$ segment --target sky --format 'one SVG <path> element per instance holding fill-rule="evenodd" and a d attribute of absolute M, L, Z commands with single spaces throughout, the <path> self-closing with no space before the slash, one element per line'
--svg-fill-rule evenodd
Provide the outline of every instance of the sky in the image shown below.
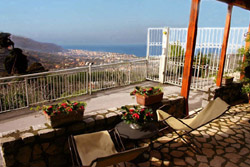
<path fill-rule="evenodd" d="M 55 43 L 61 45 L 91 45 L 132 44 L 146 44 L 147 33 L 147 29 L 151 27 L 188 27 L 189 17 L 190 12 L 191 0 L 14 0 L 0 0 L 0 32 L 8 32 L 12 34 L 30 38 L 42 42 Z M 201 0 L 198 27 L 224 27 L 227 10 L 227 4 L 214 0 Z M 233 10 L 231 25 L 233 27 L 248 27 L 250 20 L 250 12 L 238 7 L 234 7 Z"/>

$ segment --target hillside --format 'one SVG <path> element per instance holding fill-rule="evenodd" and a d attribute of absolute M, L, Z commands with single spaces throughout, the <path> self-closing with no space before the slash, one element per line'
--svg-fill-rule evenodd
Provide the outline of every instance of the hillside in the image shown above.
<path fill-rule="evenodd" d="M 64 50 L 62 47 L 55 44 L 49 43 L 44 43 L 33 40 L 32 39 L 19 36 L 12 35 L 11 38 L 14 43 L 16 48 L 22 48 L 20 49 L 35 51 L 45 53 L 51 53 L 60 52 Z"/>

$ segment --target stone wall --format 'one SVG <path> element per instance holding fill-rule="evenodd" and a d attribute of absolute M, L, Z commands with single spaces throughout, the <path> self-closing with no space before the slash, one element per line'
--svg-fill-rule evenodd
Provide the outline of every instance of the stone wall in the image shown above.
<path fill-rule="evenodd" d="M 208 103 L 209 101 L 213 100 L 218 97 L 219 97 L 225 101 L 229 104 L 235 104 L 239 102 L 245 102 L 246 100 L 246 96 L 241 92 L 242 84 L 243 83 L 237 83 L 235 82 L 231 84 L 230 85 L 218 87 L 216 86 L 210 86 L 205 88 L 205 92 L 203 94 L 202 103 L 202 107 L 205 107 Z"/>
<path fill-rule="evenodd" d="M 91 132 L 107 129 L 113 128 L 117 123 L 121 121 L 120 117 L 121 113 L 119 108 L 114 108 L 110 109 L 101 111 L 88 113 L 84 114 L 84 121 L 76 123 L 60 128 L 51 128 L 49 124 L 43 124 L 29 127 L 29 128 L 6 132 L 0 134 L 0 139 L 1 145 L 0 149 L 3 160 L 3 166 L 42 167 L 71 166 L 71 161 L 69 149 L 67 140 L 68 136 L 72 134 L 74 135 Z M 156 105 L 161 105 L 165 104 L 164 110 L 177 116 L 182 116 L 184 112 L 184 98 L 177 96 L 171 96 L 161 102 L 161 103 Z"/>

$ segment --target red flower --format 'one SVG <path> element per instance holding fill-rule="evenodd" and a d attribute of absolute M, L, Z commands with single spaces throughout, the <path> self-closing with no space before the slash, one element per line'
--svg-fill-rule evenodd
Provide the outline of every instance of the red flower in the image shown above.
<path fill-rule="evenodd" d="M 148 94 L 144 93 L 145 96 Z"/>
<path fill-rule="evenodd" d="M 67 104 L 68 103 L 62 103 L 61 106 L 64 106 L 62 107 L 66 108 Z"/>
<path fill-rule="evenodd" d="M 134 112 L 134 109 L 129 109 L 129 112 Z"/>
<path fill-rule="evenodd" d="M 146 109 L 143 108 L 139 111 L 142 112 Z"/>
<path fill-rule="evenodd" d="M 48 109 L 51 109 L 52 107 L 53 106 L 49 106 Z"/>
<path fill-rule="evenodd" d="M 146 89 L 143 89 L 143 92 L 146 92 Z"/>
<path fill-rule="evenodd" d="M 68 107 L 65 109 L 68 110 L 70 113 L 72 110 L 72 108 Z"/>
<path fill-rule="evenodd" d="M 139 115 L 136 113 L 131 116 L 137 119 L 139 119 Z"/>
<path fill-rule="evenodd" d="M 80 109 L 83 110 L 84 110 L 84 106 L 80 106 Z"/>
<path fill-rule="evenodd" d="M 79 104 L 77 103 L 76 101 L 73 105 L 75 106 Z"/>
<path fill-rule="evenodd" d="M 149 88 L 149 91 L 152 91 L 153 89 L 154 88 Z"/>
<path fill-rule="evenodd" d="M 127 116 L 127 113 L 124 113 L 124 116 Z"/>

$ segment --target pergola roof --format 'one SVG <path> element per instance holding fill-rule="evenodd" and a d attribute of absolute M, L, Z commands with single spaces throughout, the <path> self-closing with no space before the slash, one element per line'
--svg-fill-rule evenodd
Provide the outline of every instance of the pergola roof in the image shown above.
<path fill-rule="evenodd" d="M 232 5 L 240 7 L 244 9 L 250 10 L 250 0 L 216 0 L 219 1 L 224 2 Z"/>

